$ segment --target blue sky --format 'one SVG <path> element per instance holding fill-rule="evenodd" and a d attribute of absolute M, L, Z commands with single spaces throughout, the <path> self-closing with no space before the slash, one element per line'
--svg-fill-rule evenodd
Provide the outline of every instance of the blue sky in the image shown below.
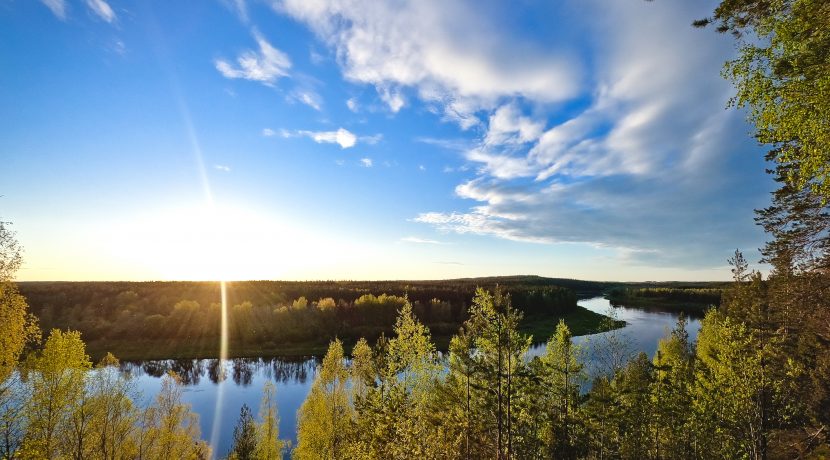
<path fill-rule="evenodd" d="M 728 279 L 725 259 L 738 247 L 753 258 L 764 237 L 752 222 L 752 209 L 766 205 L 771 184 L 743 113 L 725 107 L 733 88 L 719 76 L 723 62 L 735 52 L 730 38 L 690 27 L 690 22 L 711 12 L 714 2 L 576 0 L 559 2 L 306 0 L 177 2 L 102 0 L 0 1 L 0 151 L 4 172 L 0 188 L 0 217 L 11 222 L 26 250 L 21 280 L 218 279 L 431 279 L 470 276 L 525 274 L 605 280 Z"/>

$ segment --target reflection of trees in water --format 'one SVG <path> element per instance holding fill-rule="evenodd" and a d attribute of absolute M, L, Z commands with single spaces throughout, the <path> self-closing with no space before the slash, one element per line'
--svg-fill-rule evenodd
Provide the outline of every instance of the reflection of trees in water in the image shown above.
<path fill-rule="evenodd" d="M 225 368 L 219 359 L 212 359 L 208 360 L 204 360 L 208 363 L 207 365 L 209 376 L 210 381 L 215 384 L 225 380 L 227 376 L 227 372 Z"/>
<path fill-rule="evenodd" d="M 203 359 L 161 360 L 122 362 L 120 367 L 121 371 L 134 377 L 139 377 L 143 375 L 159 378 L 171 371 L 175 372 L 181 379 L 182 384 L 186 386 L 195 386 L 200 384 L 205 374 L 212 383 L 217 384 L 225 380 L 230 372 L 233 382 L 237 385 L 250 386 L 256 374 L 278 383 L 289 384 L 304 384 L 314 378 L 318 362 L 315 358 L 299 357 L 297 358 L 272 358 L 268 359 L 254 358 L 239 358 L 228 360 L 224 364 L 218 359 Z"/>
<path fill-rule="evenodd" d="M 140 364 L 140 368 L 143 373 L 150 376 L 154 377 L 159 378 L 166 374 L 170 369 L 170 362 L 167 360 L 161 360 L 157 361 L 146 361 Z"/>
<path fill-rule="evenodd" d="M 317 367 L 317 361 L 313 358 L 300 358 L 296 359 L 273 359 L 268 362 L 264 369 L 264 375 L 268 378 L 279 383 L 296 383 L 305 384 L 309 377 L 313 378 Z"/>
<path fill-rule="evenodd" d="M 237 358 L 232 360 L 233 371 L 232 376 L 233 380 L 237 385 L 248 386 L 250 385 L 253 377 L 254 370 L 262 367 L 259 365 L 260 361 L 259 359 L 244 358 Z"/>
<path fill-rule="evenodd" d="M 171 370 L 177 374 L 181 379 L 182 384 L 187 385 L 198 385 L 202 376 L 203 376 L 205 371 L 203 360 L 173 360 L 171 363 Z"/>

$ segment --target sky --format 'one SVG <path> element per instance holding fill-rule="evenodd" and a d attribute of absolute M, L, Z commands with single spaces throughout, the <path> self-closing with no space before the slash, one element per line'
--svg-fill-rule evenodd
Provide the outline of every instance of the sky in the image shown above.
<path fill-rule="evenodd" d="M 25 251 L 19 280 L 340 279 L 429 279 L 522 274 L 598 280 L 719 280 L 731 277 L 725 260 L 738 248 L 755 260 L 765 235 L 753 223 L 753 209 L 767 205 L 772 184 L 745 113 L 727 106 L 734 89 L 720 74 L 736 47 L 730 37 L 689 25 L 712 12 L 715 2 L 612 0 L 515 1 L 467 0 L 214 0 L 199 2 L 100 0 L 0 1 L 0 219 L 10 223 Z"/>

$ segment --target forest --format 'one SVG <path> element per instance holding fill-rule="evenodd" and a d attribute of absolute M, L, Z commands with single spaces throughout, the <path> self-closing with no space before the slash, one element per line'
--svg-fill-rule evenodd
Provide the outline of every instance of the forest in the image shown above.
<path fill-rule="evenodd" d="M 614 283 L 528 276 L 506 276 L 432 281 L 243 281 L 226 283 L 231 356 L 273 356 L 322 354 L 331 339 L 338 338 L 348 345 L 363 337 L 372 340 L 391 332 L 397 313 L 408 298 L 418 319 L 428 326 L 440 349 L 446 350 L 451 337 L 468 317 L 469 306 L 477 288 L 504 287 L 524 316 L 519 329 L 541 343 L 548 339 L 559 319 L 564 319 L 576 336 L 596 332 L 603 317 L 578 306 L 577 299 L 626 292 L 674 292 L 653 300 L 662 307 L 697 314 L 720 301 L 718 296 L 698 296 L 699 292 L 716 289 L 724 283 Z M 56 328 L 80 331 L 92 357 L 100 358 L 110 351 L 123 359 L 216 357 L 221 315 L 221 290 L 218 282 L 20 282 L 17 286 L 44 330 Z M 630 297 L 623 303 L 639 305 L 640 297 Z"/>
<path fill-rule="evenodd" d="M 719 306 L 722 299 L 723 288 L 717 287 L 683 289 L 679 288 L 657 287 L 641 287 L 637 288 L 618 286 L 609 290 L 605 296 L 614 305 L 621 305 L 672 310 L 678 310 L 699 315 L 703 313 L 712 306 Z"/>
<path fill-rule="evenodd" d="M 583 334 L 594 331 L 603 317 L 576 306 L 576 295 L 569 289 L 555 285 L 559 280 L 536 277 L 501 277 L 460 280 L 387 282 L 301 282 L 259 281 L 227 283 L 227 293 L 230 348 L 234 356 L 255 356 L 323 353 L 330 339 L 338 338 L 352 344 L 362 336 L 372 340 L 391 332 L 398 310 L 409 300 L 418 319 L 430 327 L 445 349 L 451 336 L 468 316 L 468 306 L 477 286 L 503 286 L 521 306 L 528 319 L 523 324 L 524 330 L 535 330 L 539 324 L 553 324 L 563 317 Z M 49 282 L 45 283 L 20 283 L 19 288 L 45 331 L 54 328 L 80 331 L 92 355 L 99 358 L 111 351 L 122 358 L 217 357 L 221 318 L 220 285 L 216 282 L 136 282 L 132 283 L 90 282 L 77 283 Z M 593 290 L 599 283 L 571 281 L 571 285 L 584 285 Z"/>

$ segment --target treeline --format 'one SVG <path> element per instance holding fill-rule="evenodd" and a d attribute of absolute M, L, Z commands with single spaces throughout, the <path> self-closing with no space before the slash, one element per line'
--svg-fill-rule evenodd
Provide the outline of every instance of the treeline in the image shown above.
<path fill-rule="evenodd" d="M 721 303 L 724 288 L 679 288 L 655 287 L 635 288 L 618 286 L 608 290 L 605 296 L 613 305 L 621 305 L 635 307 L 652 307 L 664 309 L 684 310 L 690 312 L 702 312 L 713 306 L 718 307 Z"/>
<path fill-rule="evenodd" d="M 366 340 L 358 342 L 348 363 L 339 340 L 331 344 L 309 395 L 298 413 L 297 445 L 291 456 L 296 459 L 422 458 L 426 459 L 513 458 L 729 459 L 818 458 L 830 454 L 827 429 L 830 418 L 827 377 L 830 366 L 827 343 L 820 342 L 811 319 L 775 316 L 784 313 L 773 305 L 757 302 L 771 294 L 759 277 L 739 281 L 728 294 L 723 311 L 711 309 L 702 320 L 697 342 L 690 342 L 683 318 L 659 344 L 656 355 L 627 357 L 624 345 L 610 337 L 591 358 L 592 373 L 584 349 L 573 344 L 567 325 L 560 322 L 543 355 L 528 359 L 530 339 L 516 330 L 521 316 L 501 293 L 478 292 L 464 327 L 453 339 L 445 362 L 438 357 L 428 329 L 417 321 L 408 304 L 401 310 L 393 337 L 370 346 Z M 777 334 L 769 327 L 780 327 L 781 321 L 800 334 Z"/>
<path fill-rule="evenodd" d="M 231 345 L 233 349 L 247 345 L 270 349 L 289 344 L 318 344 L 323 347 L 335 337 L 353 342 L 360 337 L 375 338 L 391 332 L 397 312 L 408 299 L 417 317 L 438 335 L 449 338 L 467 317 L 468 304 L 477 283 L 506 282 L 505 288 L 524 312 L 532 316 L 562 316 L 577 309 L 575 294 L 568 289 L 552 285 L 545 279 L 529 276 L 405 284 L 401 282 L 234 282 L 227 285 L 228 317 Z M 96 351 L 107 350 L 128 353 L 128 346 L 149 341 L 174 344 L 179 348 L 192 348 L 193 354 L 213 353 L 219 338 L 222 311 L 220 301 L 222 294 L 218 283 L 198 282 L 122 282 L 51 283 L 20 283 L 20 289 L 45 330 L 54 328 L 79 330 Z M 390 289 L 379 296 L 367 291 L 373 289 Z"/>

